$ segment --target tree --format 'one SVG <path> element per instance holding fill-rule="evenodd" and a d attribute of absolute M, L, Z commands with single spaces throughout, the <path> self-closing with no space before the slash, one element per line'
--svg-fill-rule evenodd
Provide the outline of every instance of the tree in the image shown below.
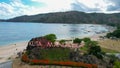
<path fill-rule="evenodd" d="M 49 34 L 44 36 L 45 38 L 53 43 L 54 43 L 57 38 L 55 34 Z"/>
<path fill-rule="evenodd" d="M 109 33 L 105 36 L 108 38 L 113 37 L 120 38 L 120 29 L 117 29 L 111 33 Z"/>
<path fill-rule="evenodd" d="M 113 37 L 113 34 L 111 33 L 107 33 L 106 37 L 108 38 Z"/>
<path fill-rule="evenodd" d="M 120 29 L 115 30 L 112 34 L 114 35 L 112 36 L 115 36 L 116 38 L 120 38 Z"/>
<path fill-rule="evenodd" d="M 86 47 L 97 46 L 98 44 L 98 42 L 94 41 L 89 41 L 85 42 L 85 44 Z"/>
<path fill-rule="evenodd" d="M 100 46 L 91 46 L 88 50 L 89 53 L 87 54 L 95 55 L 97 58 L 102 59 L 103 59 L 103 52 L 101 50 Z"/>
<path fill-rule="evenodd" d="M 83 41 L 86 42 L 91 41 L 91 39 L 89 38 L 83 38 Z"/>
<path fill-rule="evenodd" d="M 120 25 L 119 26 L 118 24 L 117 29 L 120 29 Z"/>
<path fill-rule="evenodd" d="M 73 43 L 77 43 L 80 44 L 82 40 L 83 39 L 75 38 L 73 41 Z"/>
<path fill-rule="evenodd" d="M 60 40 L 59 43 L 61 44 L 65 44 L 65 40 Z"/>

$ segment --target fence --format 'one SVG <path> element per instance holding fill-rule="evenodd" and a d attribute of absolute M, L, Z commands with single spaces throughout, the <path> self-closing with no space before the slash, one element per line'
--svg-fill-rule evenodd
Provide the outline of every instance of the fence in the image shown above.
<path fill-rule="evenodd" d="M 6 62 L 0 63 L 0 68 L 12 68 L 12 64 L 13 62 L 11 60 Z"/>

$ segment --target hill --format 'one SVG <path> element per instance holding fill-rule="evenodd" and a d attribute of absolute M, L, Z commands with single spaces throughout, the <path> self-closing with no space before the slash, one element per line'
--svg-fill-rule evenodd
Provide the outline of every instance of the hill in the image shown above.
<path fill-rule="evenodd" d="M 120 13 L 109 14 L 99 13 L 87 13 L 75 11 L 70 11 L 66 12 L 62 12 L 50 13 L 43 14 L 31 15 L 30 16 L 26 15 L 13 18 L 6 20 L 8 22 L 38 22 L 53 23 L 74 23 L 72 24 L 77 23 L 92 23 L 90 24 L 94 23 L 99 24 L 103 24 L 107 23 L 108 24 L 115 23 L 116 24 L 117 23 L 118 24 L 120 20 Z"/>
<path fill-rule="evenodd" d="M 0 23 L 1 22 L 7 21 L 5 20 L 0 19 Z"/>

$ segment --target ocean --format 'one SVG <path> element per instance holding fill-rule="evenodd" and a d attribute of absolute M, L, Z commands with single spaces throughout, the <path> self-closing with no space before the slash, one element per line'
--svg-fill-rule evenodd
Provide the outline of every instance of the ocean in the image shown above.
<path fill-rule="evenodd" d="M 39 23 L 19 22 L 20 23 L 16 22 L 0 22 L 0 46 L 3 45 L 11 44 L 17 42 L 25 41 L 29 41 L 32 38 L 46 35 L 47 34 L 52 34 L 50 33 L 56 34 L 58 40 L 59 39 L 73 38 L 80 37 L 87 37 L 102 33 L 109 31 L 109 29 L 107 29 L 104 25 L 90 24 L 53 24 L 43 23 Z"/>

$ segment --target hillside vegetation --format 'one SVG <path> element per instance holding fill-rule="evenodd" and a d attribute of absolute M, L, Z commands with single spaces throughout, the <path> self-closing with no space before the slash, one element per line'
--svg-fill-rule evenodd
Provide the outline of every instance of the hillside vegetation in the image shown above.
<path fill-rule="evenodd" d="M 120 20 L 120 13 L 109 14 L 99 13 L 87 13 L 75 11 L 69 11 L 67 12 L 58 12 L 54 13 L 40 14 L 28 16 L 28 15 L 21 16 L 13 18 L 7 20 L 5 21 L 12 22 L 38 22 L 53 23 L 74 23 L 72 24 L 77 23 L 90 23 L 93 24 L 91 23 L 95 24 L 93 23 L 102 24 L 110 24 L 111 25 L 115 23 L 116 24 L 118 24 Z"/>

